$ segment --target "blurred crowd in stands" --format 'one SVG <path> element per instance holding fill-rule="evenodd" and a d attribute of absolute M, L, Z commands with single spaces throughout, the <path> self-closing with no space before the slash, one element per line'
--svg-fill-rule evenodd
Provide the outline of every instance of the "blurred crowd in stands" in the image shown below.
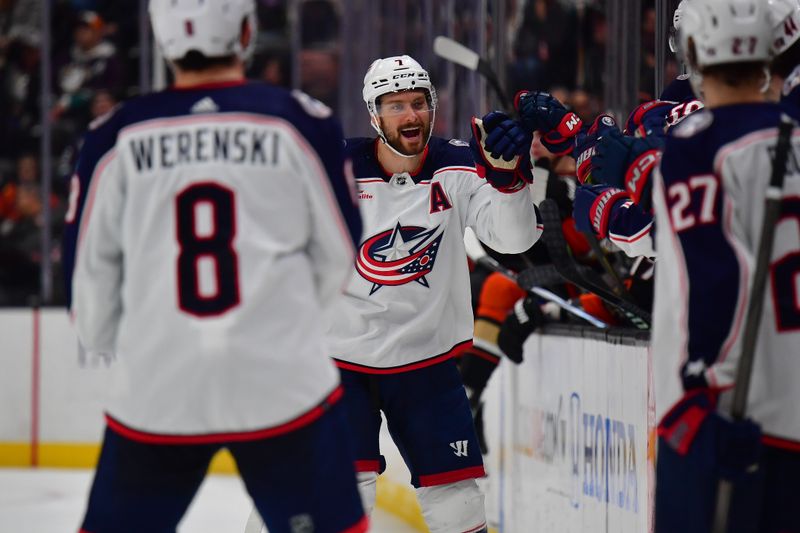
<path fill-rule="evenodd" d="M 52 240 L 48 251 L 53 265 L 54 304 L 61 302 L 62 284 L 59 266 L 60 235 L 68 200 L 67 185 L 81 137 L 92 120 L 106 113 L 120 101 L 139 93 L 139 37 L 138 0 L 52 0 L 50 108 L 47 112 L 52 131 L 52 193 L 49 199 Z M 44 201 L 42 197 L 40 141 L 43 129 L 41 112 L 42 64 L 41 0 L 0 0 L 0 306 L 31 305 L 39 296 Z M 549 89 L 587 121 L 603 109 L 606 28 L 603 0 L 506 0 L 513 40 L 506 72 L 510 93 L 522 88 Z M 302 5 L 300 32 L 302 52 L 298 56 L 301 89 L 337 108 L 339 62 L 337 47 L 340 30 L 335 0 L 306 0 Z M 260 29 L 257 52 L 250 66 L 250 77 L 285 86 L 292 84 L 292 61 L 288 6 L 290 0 L 257 0 Z M 642 87 L 653 87 L 655 18 L 653 0 L 644 0 L 642 32 Z M 642 93 L 643 100 L 653 96 Z"/>

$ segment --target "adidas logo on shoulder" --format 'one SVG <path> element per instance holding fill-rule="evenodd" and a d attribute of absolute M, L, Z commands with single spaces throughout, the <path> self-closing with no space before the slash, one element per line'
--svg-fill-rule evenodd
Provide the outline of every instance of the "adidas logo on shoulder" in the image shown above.
<path fill-rule="evenodd" d="M 192 114 L 207 113 L 213 113 L 218 111 L 219 107 L 214 101 L 211 97 L 204 97 L 193 105 L 190 110 Z"/>

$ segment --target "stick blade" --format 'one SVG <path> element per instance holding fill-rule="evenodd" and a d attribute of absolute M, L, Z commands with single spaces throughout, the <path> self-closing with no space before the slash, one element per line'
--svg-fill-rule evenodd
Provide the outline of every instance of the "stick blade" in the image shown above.
<path fill-rule="evenodd" d="M 452 39 L 444 36 L 437 36 L 434 40 L 433 47 L 434 53 L 440 57 L 447 60 L 460 65 L 470 70 L 474 71 L 478 69 L 480 58 L 478 54 L 463 45 Z"/>

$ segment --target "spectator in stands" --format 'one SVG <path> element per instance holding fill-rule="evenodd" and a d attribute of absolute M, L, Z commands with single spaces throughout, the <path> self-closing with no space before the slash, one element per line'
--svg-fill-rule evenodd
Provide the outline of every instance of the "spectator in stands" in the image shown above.
<path fill-rule="evenodd" d="M 514 48 L 515 60 L 512 65 L 510 78 L 513 86 L 518 89 L 534 87 L 545 89 L 555 85 L 560 85 L 570 88 L 575 86 L 577 62 L 577 49 L 574 31 L 568 31 L 567 28 L 577 28 L 577 19 L 575 9 L 571 7 L 565 7 L 557 0 L 531 0 L 524 6 L 523 19 Z"/>
<path fill-rule="evenodd" d="M 257 0 L 257 14 L 259 25 L 258 47 L 274 48 L 286 45 L 288 40 L 287 0 Z"/>
<path fill-rule="evenodd" d="M 110 112 L 118 103 L 118 99 L 114 96 L 110 90 L 103 89 L 99 89 L 93 95 L 90 106 L 90 114 L 92 121 Z"/>
<path fill-rule="evenodd" d="M 29 305 L 39 291 L 40 267 L 42 255 L 42 232 L 45 222 L 43 214 L 42 193 L 39 181 L 39 169 L 37 156 L 31 154 L 24 154 L 17 161 L 17 175 L 13 181 L 5 185 L 0 193 L 0 204 L 5 210 L 0 221 L 0 299 L 0 305 Z M 59 239 L 64 213 L 63 204 L 54 194 L 50 196 L 51 226 L 54 236 L 50 253 L 55 267 L 59 262 Z"/>
<path fill-rule="evenodd" d="M 276 86 L 287 87 L 291 87 L 292 82 L 291 75 L 291 57 L 288 51 L 280 50 L 275 50 L 257 54 L 252 65 L 249 78 L 260 79 Z"/>
<path fill-rule="evenodd" d="M 39 123 L 40 63 L 41 54 L 39 47 L 40 41 L 38 32 L 33 31 L 21 35 L 8 42 L 4 50 L 5 64 L 0 69 L 0 158 L 8 158 L 11 163 L 17 154 L 30 149 L 38 132 L 37 127 Z"/>
<path fill-rule="evenodd" d="M 303 47 L 309 47 L 317 43 L 324 42 L 332 42 L 338 39 L 339 35 L 339 17 L 336 9 L 333 3 L 329 0 L 307 0 L 301 4 L 300 22 L 301 40 Z"/>
<path fill-rule="evenodd" d="M 594 95 L 583 89 L 577 89 L 571 93 L 569 101 L 572 110 L 587 124 L 591 123 L 596 116 L 602 112 L 601 99 L 601 95 Z"/>
<path fill-rule="evenodd" d="M 586 12 L 585 23 L 583 30 L 584 34 L 584 51 L 583 61 L 584 89 L 591 94 L 602 97 L 604 92 L 604 81 L 606 46 L 608 35 L 608 24 L 603 10 L 596 8 L 588 8 Z"/>
<path fill-rule="evenodd" d="M 35 154 L 26 153 L 20 156 L 16 162 L 16 174 L 11 178 L 3 181 L 0 185 L 0 223 L 10 220 L 16 220 L 19 216 L 16 205 L 18 189 L 23 185 L 36 185 L 39 179 L 39 171 L 38 160 Z"/>
<path fill-rule="evenodd" d="M 300 89 L 334 109 L 338 109 L 339 90 L 339 65 L 337 48 L 334 43 L 327 44 L 322 43 L 300 51 Z"/>
<path fill-rule="evenodd" d="M 58 119 L 65 115 L 76 121 L 79 129 L 84 130 L 89 118 L 89 105 L 96 89 L 119 90 L 125 84 L 123 67 L 116 55 L 116 47 L 105 38 L 105 23 L 97 13 L 90 11 L 80 13 L 73 33 L 74 43 L 67 58 L 61 58 L 56 76 L 56 81 L 59 98 L 52 111 L 52 117 Z"/>
<path fill-rule="evenodd" d="M 640 79 L 640 99 L 643 101 L 650 101 L 658 97 L 653 93 L 654 86 L 656 62 L 655 53 L 656 29 L 656 11 L 654 7 L 648 7 L 643 10 L 641 40 L 642 45 L 641 52 Z"/>
<path fill-rule="evenodd" d="M 41 4 L 40 0 L 0 0 L 0 57 L 1 59 L 6 49 L 15 39 L 33 32 L 39 33 L 41 24 Z M 3 63 L 0 58 L 0 65 Z"/>
<path fill-rule="evenodd" d="M 38 293 L 39 271 L 36 265 L 39 253 L 37 238 L 41 234 L 35 224 L 36 217 L 41 211 L 41 203 L 38 197 L 38 187 L 34 186 L 15 188 L 13 211 L 20 216 L 15 219 L 4 219 L 0 225 L 0 288 L 0 305 L 26 305 L 29 297 Z"/>

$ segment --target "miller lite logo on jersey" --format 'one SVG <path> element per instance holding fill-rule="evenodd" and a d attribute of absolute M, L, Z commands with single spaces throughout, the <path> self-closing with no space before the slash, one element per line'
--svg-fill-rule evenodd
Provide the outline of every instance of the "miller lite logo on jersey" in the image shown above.
<path fill-rule="evenodd" d="M 394 228 L 369 237 L 360 247 L 356 261 L 356 270 L 365 279 L 373 283 L 370 295 L 385 285 L 396 286 L 415 281 L 426 287 L 430 286 L 425 277 L 432 271 L 444 231 L 439 231 L 439 226 L 429 229 L 416 226 L 402 226 L 399 221 Z"/>

